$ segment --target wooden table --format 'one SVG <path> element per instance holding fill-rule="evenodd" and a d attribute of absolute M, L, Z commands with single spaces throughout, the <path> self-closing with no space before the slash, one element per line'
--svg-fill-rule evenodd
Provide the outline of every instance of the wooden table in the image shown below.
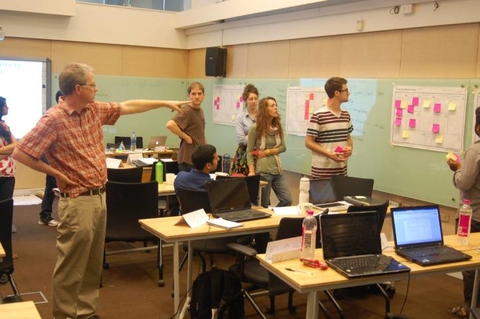
<path fill-rule="evenodd" d="M 192 283 L 192 251 L 190 241 L 195 240 L 245 235 L 273 231 L 277 229 L 280 220 L 283 216 L 272 214 L 272 217 L 264 219 L 244 222 L 242 227 L 235 228 L 230 230 L 210 226 L 206 224 L 194 228 L 190 228 L 187 224 L 176 224 L 180 221 L 181 217 L 169 217 L 138 220 L 143 228 L 165 242 L 173 244 L 173 270 L 174 292 L 174 312 L 177 310 L 180 304 L 179 256 L 179 252 L 180 242 L 189 241 L 187 276 L 187 287 L 191 287 Z M 272 211 L 261 208 L 263 210 L 272 213 Z M 182 316 L 180 313 L 177 317 Z"/>
<path fill-rule="evenodd" d="M 0 318 L 5 319 L 42 319 L 33 301 L 27 301 L 23 302 L 9 303 L 4 304 L 0 304 Z"/>
<path fill-rule="evenodd" d="M 316 270 L 303 265 L 298 259 L 289 260 L 272 264 L 265 260 L 265 254 L 261 254 L 257 255 L 261 265 L 284 281 L 297 291 L 301 293 L 307 294 L 307 306 L 306 319 L 318 318 L 318 292 L 325 290 L 343 288 L 403 279 L 407 279 L 409 277 L 424 276 L 475 269 L 475 282 L 476 284 L 472 301 L 472 309 L 474 306 L 473 301 L 475 300 L 478 292 L 478 279 L 480 263 L 480 252 L 476 248 L 480 246 L 480 233 L 472 233 L 469 246 L 460 246 L 456 243 L 456 239 L 455 235 L 445 236 L 445 243 L 454 247 L 468 254 L 472 255 L 472 259 L 468 261 L 423 267 L 407 260 L 395 254 L 392 248 L 387 248 L 383 253 L 391 256 L 403 263 L 411 269 L 410 273 L 397 274 L 377 276 L 372 276 L 355 279 L 347 279 L 334 270 L 330 268 L 324 271 L 320 270 Z M 310 272 L 314 272 L 314 276 L 307 274 L 287 271 L 286 268 L 304 269 Z M 316 253 L 316 259 L 323 260 L 322 250 L 317 248 Z"/>
<path fill-rule="evenodd" d="M 6 254 L 4 249 L 1 243 L 0 244 L 0 262 L 4 256 L 5 257 Z"/>

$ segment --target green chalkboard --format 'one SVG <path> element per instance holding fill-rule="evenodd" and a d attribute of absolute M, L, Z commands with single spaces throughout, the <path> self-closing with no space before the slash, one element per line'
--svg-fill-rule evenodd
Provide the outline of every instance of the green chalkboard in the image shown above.
<path fill-rule="evenodd" d="M 351 97 L 361 98 L 359 91 L 368 89 L 371 100 L 367 109 L 362 111 L 357 108 L 351 112 L 352 117 L 362 117 L 353 137 L 354 143 L 354 152 L 349 164 L 349 174 L 353 176 L 371 178 L 375 180 L 374 188 L 380 191 L 453 207 L 457 207 L 458 191 L 452 186 L 452 173 L 446 164 L 445 153 L 390 145 L 390 135 L 393 85 L 415 86 L 458 87 L 463 86 L 468 88 L 467 114 L 465 122 L 465 149 L 469 146 L 472 140 L 473 102 L 473 90 L 480 85 L 480 79 L 451 79 L 447 80 L 431 79 L 349 79 L 349 88 L 355 87 L 358 92 L 353 91 Z M 96 75 L 96 81 L 99 87 L 98 100 L 107 101 L 119 101 L 142 98 L 155 99 L 185 99 L 187 84 L 196 81 L 203 83 L 206 89 L 206 98 L 203 105 L 207 123 L 206 134 L 208 142 L 216 146 L 220 155 L 227 153 L 233 157 L 237 142 L 233 125 L 212 124 L 213 95 L 213 85 L 218 84 L 226 85 L 230 84 L 243 85 L 253 83 L 260 91 L 261 97 L 270 96 L 276 97 L 285 126 L 287 95 L 288 86 L 322 84 L 327 79 L 232 79 L 226 78 L 178 79 L 108 76 Z M 163 109 L 140 114 L 121 117 L 115 126 L 104 128 L 105 143 L 113 141 L 115 135 L 129 135 L 133 131 L 147 139 L 153 135 L 168 135 L 167 146 L 178 147 L 180 140 L 165 128 L 165 123 L 173 114 Z M 287 151 L 281 155 L 285 170 L 310 175 L 311 153 L 304 147 L 304 137 L 300 136 L 286 135 Z M 58 75 L 53 75 L 53 94 L 58 88 Z"/>

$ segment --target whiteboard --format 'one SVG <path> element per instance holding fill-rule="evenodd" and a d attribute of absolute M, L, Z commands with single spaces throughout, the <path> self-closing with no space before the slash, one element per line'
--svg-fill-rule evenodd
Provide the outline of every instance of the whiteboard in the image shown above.
<path fill-rule="evenodd" d="M 234 120 L 237 114 L 242 112 L 244 103 L 242 96 L 242 94 L 245 86 L 239 85 L 213 85 L 212 118 L 212 122 L 217 124 L 221 124 L 234 126 L 235 124 Z"/>
<path fill-rule="evenodd" d="M 324 90 L 324 89 L 312 87 L 288 87 L 287 92 L 287 99 L 286 112 L 287 110 L 286 124 L 287 134 L 302 136 L 305 136 L 309 120 L 312 114 L 327 104 L 328 97 Z"/>
<path fill-rule="evenodd" d="M 476 135 L 475 130 L 476 118 L 475 111 L 479 106 L 480 108 L 480 90 L 475 90 L 474 95 L 473 114 L 472 139 L 472 143 L 476 142 L 476 141 L 480 140 L 480 138 Z"/>
<path fill-rule="evenodd" d="M 394 145 L 443 152 L 459 152 L 463 149 L 465 120 L 467 100 L 467 89 L 460 87 L 432 87 L 410 86 L 394 86 L 392 98 L 391 117 L 391 143 Z"/>

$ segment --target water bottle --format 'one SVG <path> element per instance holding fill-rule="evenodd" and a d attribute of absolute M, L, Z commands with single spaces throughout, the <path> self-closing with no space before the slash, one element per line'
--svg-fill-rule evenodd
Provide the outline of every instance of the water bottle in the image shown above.
<path fill-rule="evenodd" d="M 313 215 L 314 214 L 313 210 L 308 210 L 307 215 L 304 219 L 302 227 L 302 248 L 301 257 L 308 259 L 315 259 L 316 240 L 317 226 L 317 221 Z"/>
<path fill-rule="evenodd" d="M 309 178 L 308 178 L 304 176 L 300 179 L 299 192 L 299 204 L 306 203 L 308 203 L 309 202 L 309 198 L 310 182 Z"/>
<path fill-rule="evenodd" d="M 459 244 L 466 245 L 468 244 L 472 215 L 472 209 L 470 205 L 470 200 L 464 198 L 462 206 L 459 208 L 458 219 L 457 240 Z"/>
<path fill-rule="evenodd" d="M 155 163 L 155 178 L 159 185 L 163 183 L 163 165 L 162 161 L 159 161 Z"/>
<path fill-rule="evenodd" d="M 136 139 L 135 132 L 132 132 L 131 138 L 130 141 L 130 151 L 134 152 L 136 149 Z"/>
<path fill-rule="evenodd" d="M 230 172 L 230 155 L 226 153 L 223 157 L 223 167 L 222 172 L 229 174 Z"/>

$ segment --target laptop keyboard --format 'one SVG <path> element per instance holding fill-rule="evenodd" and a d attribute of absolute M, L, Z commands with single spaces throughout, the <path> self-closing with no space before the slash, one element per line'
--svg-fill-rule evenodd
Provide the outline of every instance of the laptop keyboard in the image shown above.
<path fill-rule="evenodd" d="M 413 250 L 411 252 L 412 256 L 421 257 L 437 255 L 442 255 L 454 253 L 456 253 L 449 248 L 449 247 L 444 246 L 441 246 L 437 247 L 417 248 Z"/>
<path fill-rule="evenodd" d="M 377 269 L 386 268 L 390 265 L 392 258 L 388 256 L 382 255 L 377 255 L 379 256 L 358 257 L 350 259 L 335 260 L 335 263 L 344 269 L 349 269 L 370 268 Z"/>

